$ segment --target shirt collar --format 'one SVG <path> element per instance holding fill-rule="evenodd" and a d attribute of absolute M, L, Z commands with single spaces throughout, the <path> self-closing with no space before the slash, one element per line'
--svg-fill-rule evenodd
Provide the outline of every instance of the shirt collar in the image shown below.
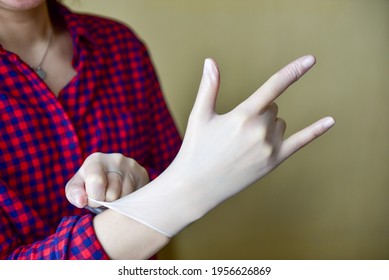
<path fill-rule="evenodd" d="M 72 11 L 67 7 L 61 4 L 58 4 L 59 12 L 65 21 L 66 27 L 72 38 L 74 42 L 78 43 L 84 41 L 91 43 L 92 45 L 97 43 L 93 35 L 93 32 L 91 32 L 89 27 L 83 19 L 81 15 L 77 13 Z"/>

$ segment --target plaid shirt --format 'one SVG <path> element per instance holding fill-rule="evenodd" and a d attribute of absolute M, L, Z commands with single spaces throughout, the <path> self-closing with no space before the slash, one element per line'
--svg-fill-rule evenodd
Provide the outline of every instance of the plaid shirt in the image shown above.
<path fill-rule="evenodd" d="M 97 239 L 92 224 L 92 215 L 69 204 L 65 197 L 64 186 L 75 173 L 88 155 L 97 151 L 106 153 L 119 152 L 135 159 L 148 170 L 151 178 L 155 178 L 172 161 L 180 146 L 181 140 L 164 100 L 146 48 L 129 28 L 110 20 L 88 15 L 76 14 L 59 5 L 60 12 L 66 23 L 74 44 L 73 67 L 78 73 L 56 97 L 34 71 L 17 56 L 0 47 L 0 259 L 104 259 L 108 258 Z"/>

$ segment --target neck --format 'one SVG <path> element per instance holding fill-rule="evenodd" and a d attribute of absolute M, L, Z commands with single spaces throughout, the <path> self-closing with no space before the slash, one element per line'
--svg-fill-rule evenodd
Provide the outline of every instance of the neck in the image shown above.
<path fill-rule="evenodd" d="M 34 46 L 40 47 L 40 45 L 46 44 L 51 31 L 53 28 L 48 11 L 46 2 L 45 1 L 40 5 L 28 10 L 17 11 L 4 9 L 0 7 L 0 42 L 5 49 L 18 53 L 24 49 L 30 49 Z"/>

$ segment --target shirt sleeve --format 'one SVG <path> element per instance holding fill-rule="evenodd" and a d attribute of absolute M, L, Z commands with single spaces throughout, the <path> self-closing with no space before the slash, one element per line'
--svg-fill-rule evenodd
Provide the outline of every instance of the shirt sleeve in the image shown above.
<path fill-rule="evenodd" d="M 54 259 L 58 260 L 73 259 L 94 260 L 109 259 L 96 237 L 92 223 L 93 217 L 91 214 L 66 217 L 62 219 L 58 227 L 52 235 L 49 229 L 36 214 L 34 210 L 30 208 L 19 199 L 13 195 L 13 192 L 6 188 L 1 183 L 0 190 L 0 249 L 1 259 Z M 34 235 L 29 231 L 40 232 L 40 239 L 36 240 Z M 45 228 L 47 229 L 46 236 L 44 236 Z"/>
<path fill-rule="evenodd" d="M 9 257 L 9 259 L 35 259 L 70 260 L 97 260 L 108 259 L 108 258 L 100 244 L 96 238 L 92 224 L 92 219 L 91 215 L 87 215 L 83 216 L 76 216 L 64 218 L 61 222 L 56 232 L 44 240 L 32 243 L 26 246 L 22 246 L 16 249 Z"/>
<path fill-rule="evenodd" d="M 26 260 L 28 259 L 33 260 L 41 259 L 54 260 L 100 260 L 109 259 L 98 241 L 95 235 L 92 224 L 92 219 L 90 215 L 77 217 L 77 216 L 64 218 L 61 222 L 56 232 L 45 239 L 34 243 L 17 247 L 9 256 L 5 256 L 4 258 Z"/>

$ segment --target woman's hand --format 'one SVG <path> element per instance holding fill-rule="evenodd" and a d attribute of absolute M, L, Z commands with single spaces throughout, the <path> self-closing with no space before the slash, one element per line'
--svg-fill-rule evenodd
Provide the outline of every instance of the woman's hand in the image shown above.
<path fill-rule="evenodd" d="M 202 79 L 197 97 L 190 116 L 182 147 L 172 164 L 157 178 L 140 190 L 112 203 L 100 203 L 126 215 L 168 236 L 172 237 L 189 224 L 195 221 L 227 199 L 241 191 L 270 172 L 294 153 L 324 133 L 335 123 L 331 117 L 326 117 L 297 132 L 284 140 L 285 121 L 277 117 L 278 110 L 274 100 L 314 65 L 316 59 L 312 56 L 305 56 L 294 61 L 275 74 L 247 99 L 230 112 L 222 115 L 215 114 L 215 106 L 219 85 L 219 73 L 216 63 L 211 59 L 206 60 Z"/>
<path fill-rule="evenodd" d="M 198 192 L 202 189 L 207 193 L 204 197 L 215 196 L 224 199 L 235 194 L 264 176 L 297 151 L 324 133 L 335 123 L 331 117 L 326 117 L 284 139 L 286 124 L 284 120 L 278 117 L 278 108 L 275 101 L 285 90 L 307 72 L 315 63 L 315 58 L 309 55 L 294 61 L 269 78 L 261 87 L 248 98 L 228 113 L 221 115 L 215 114 L 215 106 L 219 85 L 219 72 L 216 63 L 210 59 L 206 61 L 203 76 L 195 103 L 190 116 L 182 147 L 175 161 L 175 168 L 185 167 L 180 174 L 187 174 L 192 178 L 196 178 Z M 193 170 L 192 174 L 187 172 Z"/>
<path fill-rule="evenodd" d="M 149 182 L 147 171 L 134 160 L 117 153 L 110 154 L 98 153 L 94 153 L 88 157 L 78 171 L 67 184 L 65 188 L 66 196 L 70 203 L 80 208 L 87 206 L 96 207 L 101 205 L 88 201 L 88 197 L 101 201 L 111 202 L 131 193 L 145 185 Z"/>

